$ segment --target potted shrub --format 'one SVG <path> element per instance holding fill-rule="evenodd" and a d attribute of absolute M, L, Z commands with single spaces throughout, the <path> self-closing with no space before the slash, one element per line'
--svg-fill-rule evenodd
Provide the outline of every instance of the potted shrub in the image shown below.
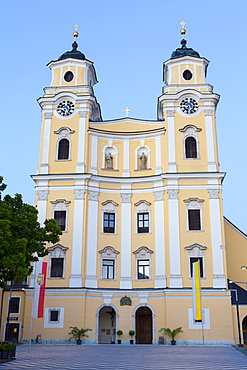
<path fill-rule="evenodd" d="M 171 339 L 171 345 L 175 345 L 176 343 L 175 336 L 180 333 L 183 332 L 182 327 L 178 327 L 178 328 L 172 330 L 168 328 L 162 328 L 163 333 L 168 335 Z"/>
<path fill-rule="evenodd" d="M 118 344 L 121 344 L 121 341 L 120 336 L 123 335 L 123 331 L 122 330 L 118 330 L 117 332 L 118 338 Z"/>
<path fill-rule="evenodd" d="M 15 358 L 16 348 L 16 344 L 8 342 L 4 342 L 0 344 L 0 359 L 11 359 Z"/>
<path fill-rule="evenodd" d="M 131 336 L 130 343 L 130 344 L 134 344 L 133 336 L 135 335 L 135 331 L 133 330 L 129 330 L 129 336 Z"/>
<path fill-rule="evenodd" d="M 71 330 L 69 334 L 69 336 L 70 334 L 72 339 L 73 337 L 76 341 L 78 346 L 79 345 L 81 344 L 81 338 L 85 337 L 89 337 L 88 336 L 86 333 L 92 329 L 87 328 L 85 329 L 83 328 L 79 329 L 79 328 L 75 326 L 73 327 L 71 326 L 70 328 Z"/>

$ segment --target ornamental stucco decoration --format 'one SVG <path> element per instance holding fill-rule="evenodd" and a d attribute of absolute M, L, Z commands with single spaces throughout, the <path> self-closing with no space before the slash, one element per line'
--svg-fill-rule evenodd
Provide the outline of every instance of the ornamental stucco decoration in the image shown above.
<path fill-rule="evenodd" d="M 75 200 L 84 199 L 85 190 L 83 189 L 74 189 L 74 196 Z"/>
<path fill-rule="evenodd" d="M 45 114 L 44 112 L 45 119 L 51 119 L 53 114 L 52 112 L 46 112 Z"/>
<path fill-rule="evenodd" d="M 38 198 L 39 202 L 41 200 L 46 200 L 48 199 L 48 195 L 49 191 L 47 190 L 39 190 L 38 193 Z"/>
<path fill-rule="evenodd" d="M 95 191 L 91 191 L 87 192 L 89 193 L 89 200 L 93 200 L 97 201 L 98 200 L 99 192 Z"/>
<path fill-rule="evenodd" d="M 211 116 L 213 112 L 213 109 L 206 109 L 204 110 L 205 116 Z"/>
<path fill-rule="evenodd" d="M 122 201 L 122 203 L 130 203 L 131 201 L 132 194 L 130 193 L 121 193 Z"/>
<path fill-rule="evenodd" d="M 219 197 L 219 190 L 217 189 L 211 189 L 209 190 L 208 191 L 210 200 L 211 199 L 218 199 Z"/>
<path fill-rule="evenodd" d="M 175 115 L 175 110 L 169 110 L 165 111 L 167 112 L 167 117 L 174 117 Z"/>
<path fill-rule="evenodd" d="M 156 191 L 152 194 L 154 194 L 154 197 L 155 201 L 159 201 L 164 200 L 164 192 L 163 190 L 161 191 Z"/>
<path fill-rule="evenodd" d="M 132 300 L 128 297 L 126 295 L 120 299 L 120 306 L 126 305 L 131 306 L 132 306 Z"/>
<path fill-rule="evenodd" d="M 167 190 L 169 199 L 178 199 L 178 196 L 179 190 L 175 189 L 169 189 L 171 190 Z"/>

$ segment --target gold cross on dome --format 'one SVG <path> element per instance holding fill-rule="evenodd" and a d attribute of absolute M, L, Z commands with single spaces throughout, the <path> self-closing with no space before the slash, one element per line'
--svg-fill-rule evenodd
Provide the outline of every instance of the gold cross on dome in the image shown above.
<path fill-rule="evenodd" d="M 129 114 L 131 111 L 127 106 L 125 110 L 122 111 L 125 112 L 127 118 L 129 115 Z"/>
<path fill-rule="evenodd" d="M 182 36 L 183 39 L 186 32 L 185 28 L 184 27 L 186 24 L 183 20 L 180 24 L 182 28 L 180 31 L 180 32 Z"/>
<path fill-rule="evenodd" d="M 75 29 L 75 30 L 73 34 L 73 35 L 75 39 L 76 41 L 76 39 L 79 35 L 78 28 L 81 27 L 77 24 L 72 27 Z"/>

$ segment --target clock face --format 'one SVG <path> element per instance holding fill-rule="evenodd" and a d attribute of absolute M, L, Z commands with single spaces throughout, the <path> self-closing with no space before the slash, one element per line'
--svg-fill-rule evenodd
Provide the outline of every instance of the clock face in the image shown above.
<path fill-rule="evenodd" d="M 74 105 L 71 101 L 67 100 L 63 100 L 65 101 L 60 102 L 57 107 L 57 112 L 62 116 L 68 116 L 72 114 L 75 108 L 74 109 Z"/>
<path fill-rule="evenodd" d="M 183 112 L 187 114 L 191 114 L 195 112 L 198 108 L 198 104 L 196 100 L 191 98 L 186 98 L 182 100 L 180 104 L 180 108 Z"/>

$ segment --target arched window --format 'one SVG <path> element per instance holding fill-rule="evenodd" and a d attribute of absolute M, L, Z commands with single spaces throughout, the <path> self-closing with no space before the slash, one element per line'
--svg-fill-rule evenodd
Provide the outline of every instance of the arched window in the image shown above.
<path fill-rule="evenodd" d="M 197 146 L 196 139 L 194 137 L 190 136 L 186 138 L 185 143 L 185 150 L 186 158 L 197 158 Z"/>
<path fill-rule="evenodd" d="M 68 140 L 64 138 L 59 141 L 58 154 L 58 160 L 62 160 L 67 159 L 65 160 L 69 159 L 69 142 Z"/>

